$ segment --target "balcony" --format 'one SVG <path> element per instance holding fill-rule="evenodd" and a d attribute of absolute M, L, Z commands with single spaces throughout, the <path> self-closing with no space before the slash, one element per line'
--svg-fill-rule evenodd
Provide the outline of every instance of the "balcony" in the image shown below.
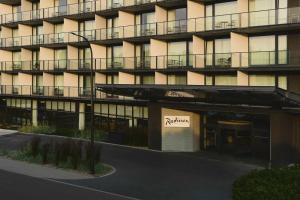
<path fill-rule="evenodd" d="M 87 100 L 89 100 L 91 96 L 91 89 L 88 87 L 81 87 L 59 86 L 42 86 L 20 85 L 0 85 L 0 96 L 7 96 L 11 97 L 20 96 L 27 96 L 25 97 L 31 96 L 37 98 L 61 99 L 77 98 Z M 113 96 L 99 91 L 95 91 L 95 99 L 101 100 L 104 99 L 113 100 L 120 100 L 125 99 L 125 97 L 121 97 L 114 95 Z"/>
<path fill-rule="evenodd" d="M 300 70 L 300 51 L 283 50 L 281 51 L 267 51 L 245 52 L 239 52 L 196 54 L 174 55 L 149 56 L 102 58 L 97 58 L 93 60 L 93 70 L 113 70 L 117 71 L 122 70 L 147 70 L 170 69 L 204 69 L 202 68 L 213 69 L 248 68 L 259 67 L 299 67 Z M 0 71 L 4 72 L 25 71 L 33 71 L 62 72 L 67 71 L 90 72 L 91 66 L 91 59 L 63 59 L 61 60 L 52 60 L 30 61 L 18 61 L 20 62 L 4 61 L 0 62 Z"/>

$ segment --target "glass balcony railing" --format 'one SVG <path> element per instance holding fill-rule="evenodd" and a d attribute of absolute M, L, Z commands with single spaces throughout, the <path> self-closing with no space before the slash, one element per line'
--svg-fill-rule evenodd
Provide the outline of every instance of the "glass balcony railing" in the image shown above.
<path fill-rule="evenodd" d="M 38 96 L 52 98 L 56 99 L 59 98 L 81 98 L 86 99 L 91 97 L 91 91 L 90 87 L 82 87 L 60 86 L 45 86 L 25 85 L 0 85 L 0 96 L 33 96 L 37 97 Z M 124 99 L 127 97 L 121 96 L 123 97 L 104 93 L 105 92 L 95 91 L 94 95 L 95 99 Z"/>
<path fill-rule="evenodd" d="M 93 70 L 109 70 L 113 69 L 117 70 L 122 69 L 141 69 L 145 70 L 156 69 L 179 69 L 202 68 L 219 68 L 242 67 L 258 67 L 263 66 L 265 67 L 270 66 L 274 67 L 281 66 L 300 66 L 300 51 L 294 51 L 282 50 L 280 51 L 267 51 L 245 52 L 222 53 L 206 54 L 175 55 L 147 56 L 103 58 L 99 58 L 93 59 Z M 20 61 L 16 62 L 8 61 L 4 61 L 0 62 L 0 71 L 6 72 L 13 71 L 87 71 L 91 70 L 91 59 L 64 59 L 60 60 L 52 60 L 30 61 Z"/>

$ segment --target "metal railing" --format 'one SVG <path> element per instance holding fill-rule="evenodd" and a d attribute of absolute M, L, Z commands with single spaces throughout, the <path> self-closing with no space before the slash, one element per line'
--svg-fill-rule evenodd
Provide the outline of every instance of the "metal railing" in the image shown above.
<path fill-rule="evenodd" d="M 91 96 L 91 91 L 90 87 L 82 87 L 60 86 L 44 86 L 24 85 L 0 85 L 0 96 L 28 96 L 43 97 L 56 98 L 54 99 L 61 98 L 90 98 Z M 94 91 L 96 95 L 94 95 L 96 99 L 126 99 L 124 98 L 126 97 L 107 94 L 103 92 L 98 91 Z"/>
<path fill-rule="evenodd" d="M 282 50 L 280 51 L 265 51 L 245 52 L 202 54 L 176 55 L 147 56 L 103 58 L 95 58 L 94 61 L 93 69 L 98 70 L 143 69 L 143 70 L 158 69 L 176 69 L 183 68 L 181 69 L 192 68 L 219 68 L 242 67 L 278 66 L 300 66 L 300 51 L 294 51 Z M 90 57 L 86 59 L 72 59 L 52 60 L 30 61 L 4 61 L 0 62 L 0 71 L 6 72 L 9 71 L 89 71 L 91 68 L 91 62 Z"/>

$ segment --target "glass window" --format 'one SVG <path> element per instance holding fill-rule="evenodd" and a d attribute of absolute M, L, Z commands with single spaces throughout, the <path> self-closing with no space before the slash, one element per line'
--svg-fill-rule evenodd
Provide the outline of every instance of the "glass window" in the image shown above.
<path fill-rule="evenodd" d="M 183 41 L 185 42 L 169 42 L 168 45 L 168 55 L 186 55 L 187 46 L 187 42 Z"/>
<path fill-rule="evenodd" d="M 221 85 L 226 86 L 230 85 L 228 86 L 233 85 L 231 86 L 237 85 L 237 77 L 235 76 L 228 75 L 224 75 L 222 76 L 215 76 L 215 85 Z"/>
<path fill-rule="evenodd" d="M 237 11 L 238 10 L 237 5 L 237 1 L 233 1 L 231 2 L 219 3 L 215 4 L 215 13 L 216 17 L 218 15 L 224 15 L 231 14 Z"/>
<path fill-rule="evenodd" d="M 264 36 L 250 37 L 249 41 L 250 59 L 250 65 L 254 65 L 271 64 L 275 64 L 275 45 L 276 47 L 275 40 L 276 42 L 275 37 L 274 35 L 270 36 Z"/>
<path fill-rule="evenodd" d="M 187 79 L 185 75 L 168 75 L 167 78 L 168 81 L 167 82 L 168 85 L 186 85 L 187 83 Z"/>
<path fill-rule="evenodd" d="M 155 84 L 155 76 L 151 75 L 145 75 L 143 76 L 142 77 L 142 81 L 141 79 L 142 83 L 143 84 Z"/>
<path fill-rule="evenodd" d="M 252 86 L 275 86 L 275 76 L 267 75 L 250 75 L 249 78 L 249 85 Z"/>
<path fill-rule="evenodd" d="M 253 11 L 266 10 L 275 9 L 275 0 L 249 0 L 249 11 Z"/>
<path fill-rule="evenodd" d="M 287 77 L 285 76 L 278 76 L 278 87 L 282 89 L 287 90 Z"/>

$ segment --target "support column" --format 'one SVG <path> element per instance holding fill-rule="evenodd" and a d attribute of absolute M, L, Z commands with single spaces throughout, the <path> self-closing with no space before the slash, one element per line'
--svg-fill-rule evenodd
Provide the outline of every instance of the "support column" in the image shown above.
<path fill-rule="evenodd" d="M 32 126 L 38 126 L 38 111 L 37 100 L 33 100 L 32 103 Z"/>
<path fill-rule="evenodd" d="M 85 105 L 84 103 L 80 103 L 79 106 L 79 124 L 78 129 L 81 131 L 85 129 Z"/>

